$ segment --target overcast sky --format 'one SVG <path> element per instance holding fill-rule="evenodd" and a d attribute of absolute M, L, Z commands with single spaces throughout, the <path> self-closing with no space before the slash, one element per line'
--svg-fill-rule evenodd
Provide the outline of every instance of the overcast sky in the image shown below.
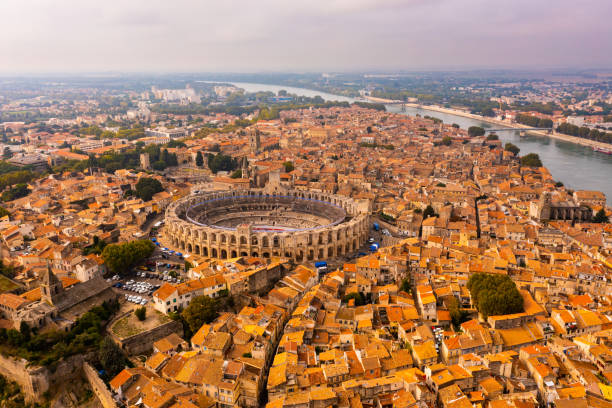
<path fill-rule="evenodd" d="M 0 71 L 7 73 L 31 72 L 174 71 L 234 71 L 331 71 L 441 69 L 481 67 L 494 68 L 546 68 L 555 67 L 612 68 L 612 0 L 257 0 L 0 0 Z"/>

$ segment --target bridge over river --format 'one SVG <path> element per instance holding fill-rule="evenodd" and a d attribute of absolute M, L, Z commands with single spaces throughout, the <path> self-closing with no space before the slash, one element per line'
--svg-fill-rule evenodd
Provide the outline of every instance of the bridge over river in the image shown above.
<path fill-rule="evenodd" d="M 487 132 L 491 132 L 512 131 L 545 131 L 550 132 L 553 130 L 550 128 L 543 128 L 531 127 L 533 128 L 525 127 L 505 127 L 503 128 L 485 128 L 486 133 Z"/>

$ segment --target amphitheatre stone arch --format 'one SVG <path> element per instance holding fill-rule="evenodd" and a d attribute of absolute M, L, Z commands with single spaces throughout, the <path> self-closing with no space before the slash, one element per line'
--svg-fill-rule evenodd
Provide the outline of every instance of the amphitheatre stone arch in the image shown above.
<path fill-rule="evenodd" d="M 224 191 L 200 192 L 171 203 L 166 210 L 165 235 L 168 240 L 166 244 L 183 251 L 213 258 L 233 258 L 237 256 L 283 256 L 299 262 L 319 260 L 344 255 L 356 250 L 367 238 L 369 211 L 368 203 L 325 193 L 306 191 L 289 191 L 277 194 L 264 194 L 261 190 L 252 189 L 245 191 Z"/>

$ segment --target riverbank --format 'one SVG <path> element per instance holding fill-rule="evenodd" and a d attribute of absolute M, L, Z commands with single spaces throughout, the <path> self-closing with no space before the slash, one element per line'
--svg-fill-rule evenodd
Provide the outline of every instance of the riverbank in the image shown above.
<path fill-rule="evenodd" d="M 474 114 L 460 110 L 429 105 L 425 106 L 412 103 L 406 103 L 405 105 L 410 107 L 452 115 L 464 117 L 504 127 L 529 129 L 531 126 L 499 120 Z M 593 148 L 612 149 L 612 145 L 583 138 L 567 135 L 553 131 L 553 132 L 530 130 L 526 130 L 527 134 L 551 138 Z"/>
<path fill-rule="evenodd" d="M 526 133 L 543 137 L 547 137 L 593 148 L 601 148 L 608 149 L 612 148 L 612 145 L 588 139 L 567 135 L 553 131 L 552 132 L 535 130 L 526 130 Z M 420 108 L 460 116 L 462 116 L 505 127 L 528 129 L 532 127 L 518 123 L 512 123 L 469 113 L 454 109 L 450 109 L 439 107 L 428 107 L 422 107 Z M 419 105 L 411 104 L 417 106 Z"/>

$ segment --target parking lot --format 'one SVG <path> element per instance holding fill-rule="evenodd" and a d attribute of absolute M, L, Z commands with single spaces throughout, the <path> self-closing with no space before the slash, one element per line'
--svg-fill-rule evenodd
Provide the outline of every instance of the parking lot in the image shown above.
<path fill-rule="evenodd" d="M 185 281 L 184 264 L 180 263 L 171 263 L 165 260 L 150 262 L 148 266 L 142 266 L 135 269 L 128 275 L 122 277 L 116 275 L 109 279 L 113 286 L 123 297 L 125 301 L 138 305 L 147 305 L 151 300 L 152 295 L 159 287 L 165 283 L 176 284 Z"/>

